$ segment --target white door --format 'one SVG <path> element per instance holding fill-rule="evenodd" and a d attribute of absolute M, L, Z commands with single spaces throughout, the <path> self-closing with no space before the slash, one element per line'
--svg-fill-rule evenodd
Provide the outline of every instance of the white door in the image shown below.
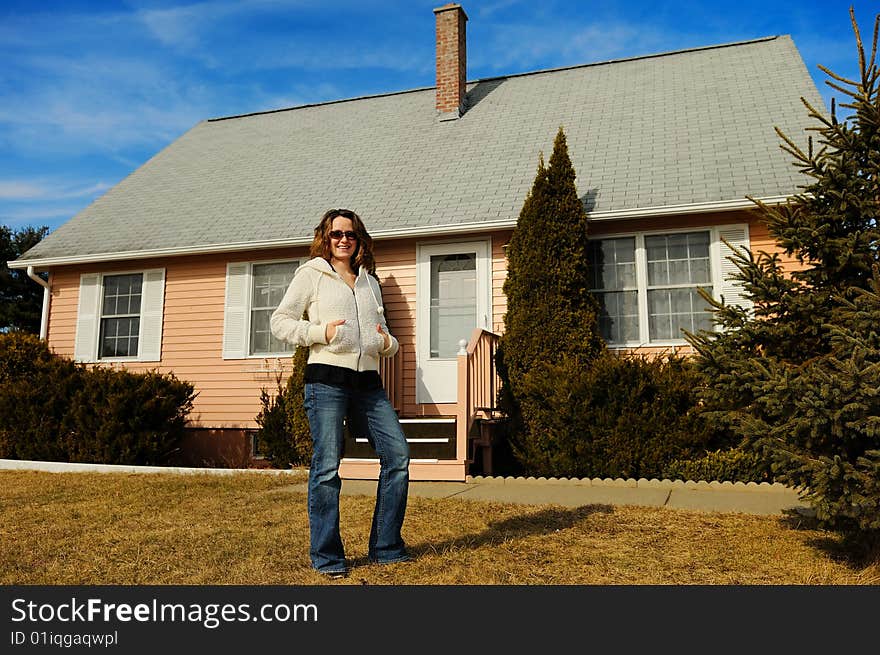
<path fill-rule="evenodd" d="M 457 355 L 460 340 L 469 341 L 475 327 L 490 328 L 490 268 L 489 259 L 490 245 L 488 241 L 475 242 L 419 245 L 417 260 L 417 311 L 416 334 L 417 366 L 417 403 L 454 403 L 457 399 Z"/>

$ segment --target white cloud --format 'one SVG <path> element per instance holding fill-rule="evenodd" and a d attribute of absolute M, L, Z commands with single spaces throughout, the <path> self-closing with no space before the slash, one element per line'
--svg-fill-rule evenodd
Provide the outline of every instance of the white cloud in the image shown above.
<path fill-rule="evenodd" d="M 112 185 L 105 182 L 98 182 L 87 186 L 73 185 L 67 182 L 47 182 L 43 180 L 32 181 L 14 180 L 0 180 L 0 200 L 13 202 L 37 200 L 46 201 L 55 201 L 76 198 L 93 197 L 107 191 Z"/>
<path fill-rule="evenodd" d="M 0 220 L 6 225 L 12 227 L 32 223 L 36 221 L 48 221 L 57 225 L 60 221 L 51 219 L 66 219 L 71 217 L 83 209 L 83 206 L 66 206 L 62 207 L 40 206 L 9 210 L 0 210 Z"/>
<path fill-rule="evenodd" d="M 77 59 L 41 56 L 26 58 L 21 68 L 32 72 L 33 76 L 44 81 L 40 84 L 23 86 L 13 95 L 5 95 L 0 103 L 0 126 L 8 142 L 21 152 L 74 152 L 79 149 L 116 152 L 131 147 L 162 147 L 210 113 L 211 98 L 203 88 L 182 86 L 172 72 L 150 62 L 130 59 L 87 56 Z"/>
<path fill-rule="evenodd" d="M 143 10 L 136 13 L 137 19 L 141 21 L 153 37 L 165 45 L 177 47 L 192 48 L 200 44 L 199 31 L 207 20 L 212 16 L 212 12 L 204 12 L 207 2 L 200 5 L 192 5 L 167 9 L 161 9 Z"/>
<path fill-rule="evenodd" d="M 38 184 L 28 182 L 12 181 L 0 181 L 0 200 L 25 200 L 42 197 L 47 192 L 44 188 Z"/>
<path fill-rule="evenodd" d="M 652 54 L 661 50 L 676 42 L 674 36 L 650 26 L 620 23 L 592 24 L 586 27 L 581 24 L 568 22 L 564 23 L 554 21 L 540 24 L 499 23 L 488 31 L 489 42 L 479 49 L 475 49 L 475 57 L 469 56 L 475 66 L 507 72 L 533 70 L 537 67 L 543 68 L 546 61 L 553 61 L 553 67 L 597 62 L 632 56 Z"/>

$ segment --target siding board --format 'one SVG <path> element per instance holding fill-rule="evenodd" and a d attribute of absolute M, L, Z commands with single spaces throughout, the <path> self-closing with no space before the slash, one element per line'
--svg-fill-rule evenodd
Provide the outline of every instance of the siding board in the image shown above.
<path fill-rule="evenodd" d="M 191 417 L 195 425 L 205 427 L 256 427 L 255 418 L 260 409 L 260 389 L 275 390 L 275 374 L 259 370 L 280 365 L 287 373 L 290 369 L 290 355 L 229 360 L 222 359 L 222 346 L 226 267 L 229 262 L 263 261 L 306 257 L 306 248 L 157 259 L 147 261 L 58 267 L 52 271 L 52 292 L 48 341 L 50 348 L 62 355 L 73 356 L 80 274 L 87 273 L 164 267 L 166 271 L 162 362 L 124 363 L 129 370 L 172 372 L 179 378 L 193 383 L 199 392 Z M 391 330 L 400 343 L 401 373 L 404 386 L 402 416 L 441 416 L 455 414 L 455 405 L 420 405 L 415 402 L 415 335 L 416 243 L 447 240 L 439 237 L 435 239 L 400 239 L 376 242 L 377 274 L 382 284 L 386 316 Z M 749 222 L 752 250 L 772 250 L 773 243 L 765 227 L 753 221 L 751 212 L 730 212 L 714 214 L 590 223 L 591 236 L 651 230 Z M 509 241 L 512 229 L 491 232 L 491 324 L 496 332 L 501 333 L 507 305 L 503 292 L 507 266 L 504 247 Z M 458 235 L 455 240 L 487 237 L 486 232 L 475 235 Z M 787 270 L 794 270 L 798 263 L 789 259 L 785 263 Z"/>

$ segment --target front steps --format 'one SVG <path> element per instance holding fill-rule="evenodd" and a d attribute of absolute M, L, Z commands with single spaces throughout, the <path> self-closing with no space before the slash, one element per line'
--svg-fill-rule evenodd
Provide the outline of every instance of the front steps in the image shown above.
<path fill-rule="evenodd" d="M 456 438 L 456 418 L 451 416 L 433 417 L 401 418 L 400 422 L 409 443 L 411 460 L 410 471 L 410 480 L 450 480 L 463 481 L 467 474 L 467 463 L 463 460 L 457 459 Z M 351 479 L 378 479 L 379 461 L 377 455 L 366 435 L 351 435 L 346 428 L 344 453 L 340 469 L 341 477 Z"/>

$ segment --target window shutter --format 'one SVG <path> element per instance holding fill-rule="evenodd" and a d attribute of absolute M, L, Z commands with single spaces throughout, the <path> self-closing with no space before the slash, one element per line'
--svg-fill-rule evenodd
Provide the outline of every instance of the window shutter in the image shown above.
<path fill-rule="evenodd" d="M 720 286 L 719 293 L 727 304 L 751 309 L 751 301 L 745 296 L 742 284 L 738 281 L 730 278 L 739 271 L 735 264 L 727 258 L 733 255 L 730 245 L 739 253 L 743 247 L 749 248 L 748 226 L 744 224 L 736 225 L 718 226 L 717 231 L 719 239 L 720 259 Z M 724 243 L 723 238 L 730 246 Z"/>
<path fill-rule="evenodd" d="M 139 342 L 139 361 L 161 361 L 161 355 L 165 282 L 165 269 L 151 269 L 143 272 L 143 287 Z"/>
<path fill-rule="evenodd" d="M 99 307 L 101 291 L 100 274 L 83 274 L 80 278 L 79 294 L 74 352 L 74 360 L 81 362 L 93 362 L 97 361 L 98 321 Z"/>
<path fill-rule="evenodd" d="M 249 280 L 247 263 L 228 263 L 227 267 L 223 341 L 223 359 L 241 359 L 247 357 L 248 351 L 247 321 L 248 315 L 248 292 Z"/>

